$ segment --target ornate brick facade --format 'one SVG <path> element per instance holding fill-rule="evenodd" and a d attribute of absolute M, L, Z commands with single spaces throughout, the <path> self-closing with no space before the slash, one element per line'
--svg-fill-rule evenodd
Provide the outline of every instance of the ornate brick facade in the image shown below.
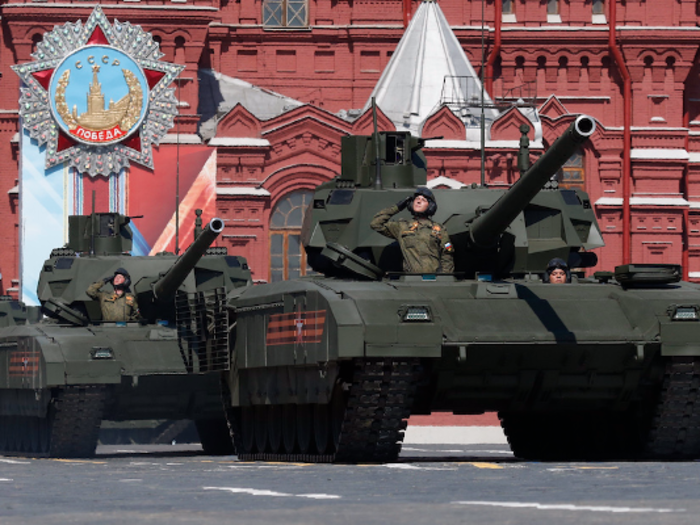
<path fill-rule="evenodd" d="M 593 139 L 583 150 L 576 176 L 594 201 L 607 246 L 599 251 L 599 269 L 611 269 L 623 261 L 685 263 L 691 278 L 700 277 L 700 62 L 698 58 L 700 12 L 696 0 L 650 0 L 605 1 L 604 14 L 594 14 L 593 2 L 560 0 L 558 13 L 547 13 L 548 1 L 513 0 L 513 12 L 500 13 L 501 0 L 485 0 L 485 55 L 493 77 L 486 82 L 494 99 L 513 102 L 521 97 L 539 107 L 545 147 L 562 131 L 576 112 L 594 115 L 599 125 Z M 223 242 L 249 259 L 257 280 L 269 279 L 270 218 L 276 205 L 291 192 L 312 187 L 338 174 L 341 135 L 369 132 L 372 118 L 366 113 L 353 121 L 340 112 L 363 108 L 403 33 L 403 0 L 307 0 L 304 23 L 298 27 L 274 28 L 263 0 L 139 0 L 103 5 L 106 16 L 141 25 L 159 39 L 165 60 L 187 65 L 178 86 L 181 113 L 179 132 L 190 137 L 198 132 L 201 93 L 197 71 L 211 69 L 304 103 L 272 118 L 260 118 L 239 104 L 219 119 L 210 147 L 217 149 L 217 207 L 227 223 Z M 18 152 L 17 148 L 19 80 L 9 66 L 30 60 L 33 45 L 56 24 L 87 18 L 92 8 L 80 0 L 45 1 L 16 0 L 2 2 L 3 41 L 0 50 L 0 193 L 7 200 L 0 208 L 0 252 L 1 292 L 15 292 L 18 273 Z M 441 135 L 456 142 L 427 149 L 430 177 L 456 186 L 480 181 L 480 151 L 458 144 L 463 135 L 462 123 L 447 111 L 438 111 L 425 122 L 424 136 Z M 518 112 L 506 112 L 493 127 L 486 155 L 486 182 L 500 187 L 516 180 L 513 142 L 517 140 Z M 439 0 L 439 4 L 477 73 L 481 67 L 482 0 Z M 392 123 L 382 114 L 381 127 L 389 129 Z M 610 16 L 616 17 L 616 31 L 609 31 Z M 625 129 L 628 122 L 630 137 L 626 147 Z M 625 80 L 630 90 L 627 107 Z"/>

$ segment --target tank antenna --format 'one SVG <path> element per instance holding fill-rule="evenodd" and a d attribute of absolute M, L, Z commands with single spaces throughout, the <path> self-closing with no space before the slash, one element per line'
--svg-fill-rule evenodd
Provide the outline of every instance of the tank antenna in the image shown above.
<path fill-rule="evenodd" d="M 179 247 L 179 213 L 180 197 L 179 193 L 180 189 L 180 112 L 181 90 L 181 84 L 180 73 L 178 73 L 177 79 L 177 104 L 178 114 L 176 120 L 176 195 L 175 202 L 176 206 L 175 211 L 175 244 L 174 251 L 176 255 L 179 255 L 180 248 Z"/>
<path fill-rule="evenodd" d="M 95 212 L 96 192 L 94 189 L 92 192 L 92 205 L 91 218 L 90 237 L 91 235 L 90 242 L 90 254 L 89 252 L 90 257 L 95 257 Z"/>
<path fill-rule="evenodd" d="M 195 209 L 195 214 L 196 216 L 194 228 L 194 240 L 196 241 L 202 231 L 202 219 L 201 217 L 202 213 L 202 209 Z"/>
<path fill-rule="evenodd" d="M 375 185 L 375 189 L 382 189 L 381 170 L 380 150 L 379 141 L 379 136 L 377 120 L 377 115 L 376 102 L 374 97 L 372 97 L 372 104 L 373 126 L 373 140 L 375 147 L 376 168 Z"/>

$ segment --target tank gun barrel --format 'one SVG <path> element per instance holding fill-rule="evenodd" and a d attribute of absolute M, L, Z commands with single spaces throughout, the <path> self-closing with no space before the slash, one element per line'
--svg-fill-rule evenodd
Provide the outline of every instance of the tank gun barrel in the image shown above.
<path fill-rule="evenodd" d="M 156 298 L 162 298 L 174 293 L 184 281 L 188 275 L 218 236 L 223 231 L 224 223 L 222 219 L 214 218 L 209 223 L 196 239 L 178 259 L 165 275 L 157 280 L 153 286 L 153 292 Z"/>
<path fill-rule="evenodd" d="M 590 137 L 595 130 L 596 124 L 594 118 L 581 114 L 568 128 L 519 180 L 491 206 L 488 210 L 473 221 L 470 227 L 471 240 L 478 246 L 487 247 L 494 245 L 498 238 L 551 178 L 575 152 L 578 146 Z"/>

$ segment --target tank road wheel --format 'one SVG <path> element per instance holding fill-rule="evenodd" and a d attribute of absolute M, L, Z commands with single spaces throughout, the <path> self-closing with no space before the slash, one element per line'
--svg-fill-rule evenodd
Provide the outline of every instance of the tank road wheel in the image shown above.
<path fill-rule="evenodd" d="M 48 419 L 46 417 L 42 418 L 38 418 L 37 432 L 38 438 L 38 447 L 36 452 L 40 454 L 44 454 L 49 451 L 50 443 L 50 427 Z"/>
<path fill-rule="evenodd" d="M 254 431 L 255 437 L 255 442 L 258 453 L 266 453 L 268 450 L 267 441 L 268 437 L 267 428 L 267 414 L 270 407 L 267 405 L 256 405 L 255 408 Z"/>
<path fill-rule="evenodd" d="M 646 445 L 646 456 L 656 459 L 700 459 L 700 359 L 691 357 L 676 357 L 668 362 L 659 399 L 657 403 Z"/>
<path fill-rule="evenodd" d="M 283 405 L 269 405 L 267 412 L 267 428 L 268 442 L 271 453 L 275 454 L 279 452 L 281 448 L 283 427 Z"/>
<path fill-rule="evenodd" d="M 6 451 L 7 449 L 8 423 L 7 425 L 8 416 L 0 416 L 0 453 Z"/>
<path fill-rule="evenodd" d="M 40 446 L 40 418 L 36 417 L 27 417 L 27 428 L 28 434 L 27 439 L 28 451 L 34 453 L 41 453 Z"/>
<path fill-rule="evenodd" d="M 94 456 L 104 409 L 104 403 L 106 395 L 105 386 L 71 386 L 60 388 L 52 400 L 53 403 L 48 412 L 50 441 L 48 455 L 52 457 L 70 458 L 75 457 L 90 457 Z"/>
<path fill-rule="evenodd" d="M 18 431 L 17 426 L 15 422 L 17 416 L 8 416 L 4 419 L 6 419 L 7 430 L 6 445 L 8 451 L 13 452 L 17 452 L 18 450 L 17 446 L 18 442 L 17 435 Z"/>
<path fill-rule="evenodd" d="M 297 440 L 299 451 L 300 453 L 304 454 L 308 453 L 311 447 L 312 430 L 313 430 L 311 406 L 307 404 L 297 405 Z"/>
<path fill-rule="evenodd" d="M 201 420 L 195 420 L 195 424 L 204 453 L 210 455 L 230 455 L 234 453 L 234 449 L 229 430 L 228 425 L 225 419 L 203 419 Z"/>
<path fill-rule="evenodd" d="M 342 426 L 346 411 L 348 398 L 347 392 L 343 390 L 342 386 L 339 382 L 334 389 L 330 405 L 330 429 L 333 451 L 337 451 L 340 441 Z"/>
<path fill-rule="evenodd" d="M 254 423 L 255 421 L 255 406 L 241 406 L 240 431 L 240 445 L 241 450 L 237 450 L 237 454 L 249 454 L 253 452 L 255 441 Z"/>
<path fill-rule="evenodd" d="M 296 405 L 292 404 L 287 404 L 282 407 L 282 441 L 284 453 L 290 454 L 295 453 L 297 427 L 296 423 L 297 419 Z"/>
<path fill-rule="evenodd" d="M 329 444 L 330 431 L 329 408 L 327 404 L 313 404 L 313 429 L 315 446 L 318 454 L 325 454 Z"/>

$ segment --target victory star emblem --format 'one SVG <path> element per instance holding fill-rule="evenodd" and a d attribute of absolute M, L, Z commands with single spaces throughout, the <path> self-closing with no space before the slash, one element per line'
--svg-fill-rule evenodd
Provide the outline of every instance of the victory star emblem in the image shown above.
<path fill-rule="evenodd" d="M 32 54 L 33 62 L 11 67 L 23 81 L 19 111 L 23 127 L 40 146 L 46 146 L 46 169 L 63 163 L 91 176 L 114 174 L 134 162 L 153 169 L 153 149 L 173 126 L 178 110 L 173 88 L 169 87 L 185 66 L 163 62 L 158 43 L 140 27 L 115 20 L 111 25 L 98 4 L 86 22 L 67 23 L 48 32 Z"/>

